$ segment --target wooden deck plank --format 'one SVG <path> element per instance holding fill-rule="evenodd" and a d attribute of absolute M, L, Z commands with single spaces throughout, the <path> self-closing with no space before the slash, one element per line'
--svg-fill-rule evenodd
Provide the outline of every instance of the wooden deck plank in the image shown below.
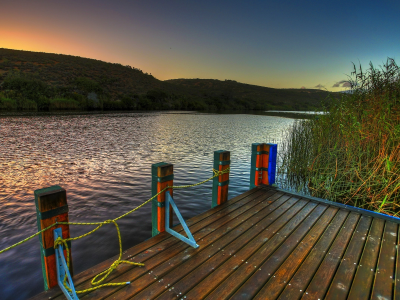
<path fill-rule="evenodd" d="M 218 206 L 186 221 L 189 226 L 193 225 L 210 217 L 221 211 L 226 211 L 232 208 L 235 209 L 235 205 L 242 203 L 247 203 L 249 197 L 254 197 L 254 195 L 260 195 L 266 192 L 267 190 L 264 186 L 259 186 L 233 198 L 224 205 Z M 76 286 L 91 280 L 95 274 L 99 273 L 110 266 L 114 261 L 118 259 L 119 255 L 118 254 L 97 265 L 76 275 L 74 275 L 73 280 Z M 161 234 L 147 240 L 131 248 L 124 252 L 122 259 L 126 260 L 130 258 L 167 239 L 171 239 L 171 235 L 162 232 Z M 48 299 L 54 299 L 59 295 L 63 296 L 61 289 L 57 286 L 47 291 L 45 291 L 29 299 L 32 300 L 37 300 L 45 298 Z M 183 231 L 182 225 L 178 225 L 173 229 L 179 232 Z"/>
<path fill-rule="evenodd" d="M 371 292 L 372 285 L 374 277 L 374 273 L 376 269 L 376 264 L 379 252 L 380 245 L 385 221 L 381 220 L 383 219 L 374 218 L 370 230 L 362 255 L 359 266 L 358 266 L 355 277 L 352 284 L 348 298 L 349 299 L 359 300 L 364 299 L 369 299 Z"/>
<path fill-rule="evenodd" d="M 111 274 L 105 282 L 132 282 L 128 286 L 104 287 L 89 293 L 78 295 L 81 300 L 102 299 L 183 299 L 288 299 L 292 300 L 305 299 L 393 299 L 400 298 L 400 250 L 397 246 L 400 242 L 400 222 L 374 213 L 342 206 L 320 199 L 291 193 L 266 186 L 260 186 L 186 221 L 200 248 L 193 248 L 165 232 L 125 251 L 122 259 L 145 263 L 144 267 L 121 264 Z M 75 289 L 80 290 L 92 287 L 90 281 L 95 275 L 106 269 L 117 259 L 118 255 L 74 276 Z M 55 287 L 32 298 L 57 300 L 66 299 L 59 288 Z M 173 228 L 182 234 L 184 229 L 179 225 Z"/>
<path fill-rule="evenodd" d="M 175 294 L 187 296 L 186 294 L 191 288 L 195 286 L 211 273 L 217 270 L 226 270 L 225 267 L 221 267 L 222 264 L 231 257 L 238 257 L 238 252 L 245 247 L 251 248 L 254 252 L 255 248 L 259 248 L 274 233 L 263 230 L 274 222 L 279 225 L 276 228 L 277 230 L 285 224 L 301 209 L 307 204 L 307 201 L 300 200 L 289 209 L 285 211 L 283 210 L 278 219 L 275 217 L 273 218 L 269 216 L 263 219 L 258 223 L 251 227 L 247 233 L 242 235 L 213 256 L 189 274 L 181 280 L 173 285 Z M 165 292 L 156 299 L 173 299 L 177 297 L 174 294 L 169 291 Z M 204 297 L 207 292 L 203 291 L 201 294 L 197 293 L 197 297 Z M 184 273 L 188 273 L 186 269 Z"/>
<path fill-rule="evenodd" d="M 191 228 L 192 232 L 196 232 L 202 229 L 207 225 L 223 217 L 228 221 L 230 220 L 229 212 L 242 213 L 236 210 L 249 203 L 249 201 L 257 201 L 259 198 L 262 202 L 261 196 L 265 196 L 265 190 L 260 188 L 251 190 L 241 195 L 234 198 L 229 201 L 226 206 L 219 206 L 204 213 L 194 217 L 186 221 L 187 225 Z M 168 239 L 169 239 L 166 246 L 171 247 L 171 242 L 175 243 L 179 242 L 169 234 L 165 232 L 147 240 L 140 244 L 133 247 L 125 252 L 126 259 L 129 259 L 138 255 L 141 254 L 143 258 L 150 257 L 152 256 L 142 254 L 154 253 L 154 249 L 148 249 L 156 245 L 157 249 L 164 246 L 158 244 Z M 117 255 L 96 266 L 91 269 L 94 273 L 99 272 L 109 267 L 118 257 Z M 78 285 L 93 275 L 91 274 L 86 275 L 87 271 L 78 274 L 74 280 L 75 284 Z M 183 231 L 182 225 L 179 225 L 172 228 L 181 234 Z M 158 238 L 161 234 L 162 238 Z M 83 277 L 81 281 L 79 277 Z M 268 195 L 274 195 L 269 193 L 268 193 Z"/>
<path fill-rule="evenodd" d="M 246 245 L 235 254 L 228 257 L 228 260 L 219 267 L 213 272 L 208 275 L 205 279 L 195 286 L 190 291 L 186 293 L 187 299 L 196 299 L 196 297 L 205 297 L 242 264 L 246 262 L 250 256 L 254 254 L 262 246 L 274 236 L 275 236 L 276 244 L 279 245 L 278 239 L 283 240 L 285 236 L 291 233 L 302 220 L 304 214 L 308 214 L 309 212 L 316 205 L 310 205 L 308 209 L 303 209 L 303 211 L 292 217 L 292 213 L 298 211 L 293 208 L 289 210 L 270 225 L 268 226 L 262 227 L 263 231 L 249 243 Z M 277 232 L 281 234 L 276 235 Z"/>
<path fill-rule="evenodd" d="M 339 266 L 335 276 L 327 293 L 325 297 L 326 300 L 344 300 L 347 298 L 357 267 L 359 263 L 363 248 L 366 241 L 366 237 L 369 231 L 373 218 L 366 216 L 362 216 L 353 235 L 342 261 Z"/>
<path fill-rule="evenodd" d="M 259 188 L 255 188 L 233 198 L 228 202 L 226 206 L 219 206 L 205 212 L 186 221 L 186 224 L 195 232 L 202 229 L 206 225 L 215 221 L 223 217 L 229 216 L 229 213 L 235 211 L 239 208 L 247 204 L 249 201 L 259 199 L 257 198 L 265 195 L 265 189 Z M 134 257 L 140 253 L 144 252 L 155 245 L 162 242 L 167 239 L 175 240 L 168 233 L 164 232 L 137 245 L 125 251 L 126 258 L 122 259 L 127 259 Z M 90 271 L 99 272 L 105 269 L 118 258 L 118 254 L 106 261 L 91 268 Z M 74 281 L 76 284 L 80 284 L 93 276 L 89 270 L 81 273 L 74 277 Z M 181 223 L 172 229 L 182 234 L 183 230 Z M 272 193 L 267 195 L 273 195 Z M 161 238 L 157 238 L 161 235 Z"/>
<path fill-rule="evenodd" d="M 255 296 L 269 279 L 273 278 L 275 272 L 289 256 L 293 251 L 294 249 L 304 243 L 304 239 L 314 226 L 318 232 L 322 232 L 325 228 L 330 220 L 334 217 L 338 210 L 339 209 L 331 207 L 326 209 L 321 211 L 321 213 L 313 218 L 310 216 L 304 220 L 304 221 L 296 230 L 293 234 L 289 236 L 283 244 L 261 265 L 259 270 L 253 273 L 253 274 L 239 289 L 233 296 L 232 299 L 252 298 L 261 299 Z"/>
<path fill-rule="evenodd" d="M 219 261 L 215 258 L 220 253 L 224 254 L 226 253 L 232 255 L 245 244 L 247 244 L 256 234 L 262 230 L 264 220 L 270 224 L 289 209 L 287 207 L 283 207 L 286 203 L 279 208 L 279 215 L 273 218 L 266 218 L 267 214 L 257 216 L 258 224 L 251 222 L 248 227 L 248 230 L 240 235 L 235 237 L 227 244 L 221 246 L 222 239 L 219 240 L 210 247 L 197 254 L 201 258 L 194 262 L 188 262 L 182 265 L 182 269 L 176 269 L 169 273 L 163 277 L 164 282 L 171 283 L 174 288 L 173 293 L 168 292 L 164 293 L 162 299 L 176 298 L 175 293 L 184 295 L 188 288 L 187 286 L 181 284 L 177 284 L 177 281 L 183 278 L 187 274 L 197 268 L 192 274 L 191 279 L 198 282 L 211 271 L 215 270 L 220 265 Z M 292 198 L 294 204 L 288 202 L 287 200 L 288 205 L 292 204 L 289 210 L 296 210 L 293 215 L 307 203 L 306 201 L 299 201 L 295 198 Z M 151 295 L 153 295 L 154 286 L 150 286 L 145 290 L 134 298 L 139 299 L 146 298 L 150 295 L 146 293 L 151 290 Z M 203 267 L 203 273 L 199 272 L 199 268 L 196 267 L 205 265 L 209 266 L 204 271 Z M 161 288 L 161 293 L 165 290 Z M 221 257 L 226 258 L 223 254 Z M 262 218 L 260 223 L 260 217 Z M 261 226 L 255 226 L 259 224 Z"/>
<path fill-rule="evenodd" d="M 330 285 L 331 281 L 335 274 L 337 267 L 339 264 L 345 251 L 351 237 L 360 217 L 360 214 L 353 212 L 349 214 L 349 215 L 335 240 L 330 248 L 326 254 L 324 259 L 306 290 L 304 291 L 299 291 L 304 294 L 301 299 L 323 299 Z"/>
<path fill-rule="evenodd" d="M 314 203 L 309 203 L 300 213 L 304 210 L 308 209 L 307 217 L 298 214 L 293 218 L 293 222 L 289 222 L 283 229 L 278 232 L 244 263 L 239 267 L 210 294 L 206 299 L 225 299 L 231 296 L 242 284 L 246 280 L 257 270 L 260 268 L 264 261 L 268 259 L 287 239 L 287 235 L 290 233 L 290 237 L 297 237 L 299 232 L 308 228 L 319 218 L 322 213 L 326 210 L 327 206 Z M 293 233 L 290 232 L 294 229 L 296 230 Z"/>
<path fill-rule="evenodd" d="M 245 233 L 250 228 L 259 221 L 261 216 L 265 217 L 272 212 L 277 211 L 275 218 L 286 211 L 291 206 L 295 204 L 298 200 L 294 198 L 288 199 L 285 195 L 270 204 L 264 201 L 264 207 L 260 207 L 245 216 L 242 216 L 232 221 L 238 223 L 234 226 L 228 226 L 232 229 L 222 234 L 217 235 L 211 240 L 202 239 L 197 241 L 200 247 L 196 249 L 189 247 L 187 252 L 181 253 L 152 270 L 158 279 L 156 280 L 149 276 L 138 279 L 134 281 L 132 279 L 130 285 L 122 288 L 116 293 L 110 296 L 113 298 L 128 298 L 133 297 L 139 299 L 147 299 L 154 298 L 166 290 L 165 286 L 170 287 L 178 280 L 185 275 L 186 271 L 189 271 L 202 263 L 221 249 L 241 235 Z"/>
<path fill-rule="evenodd" d="M 288 283 L 299 267 L 305 260 L 308 255 L 313 251 L 319 251 L 312 247 L 319 241 L 328 239 L 326 238 L 333 240 L 333 238 L 339 230 L 348 215 L 348 211 L 340 210 L 335 215 L 333 220 L 326 214 L 320 218 L 300 244 L 295 249 L 276 272 L 272 278 L 264 285 L 254 299 L 276 299 Z"/>
<path fill-rule="evenodd" d="M 272 195 L 271 193 L 265 193 L 265 191 L 260 191 L 261 193 L 256 192 L 251 194 L 246 197 L 241 199 L 232 205 L 227 205 L 225 209 L 220 209 L 214 214 L 208 214 L 208 216 L 191 225 L 190 229 L 198 234 L 198 236 L 203 236 L 215 229 L 222 226 L 231 221 L 231 218 L 241 214 L 263 200 L 264 197 Z M 129 259 L 133 261 L 145 262 L 154 257 L 156 258 L 151 261 L 152 264 L 157 263 L 162 263 L 159 261 L 164 254 L 167 258 L 170 253 L 164 253 L 165 249 L 171 252 L 182 251 L 175 248 L 179 241 L 179 240 L 164 232 L 149 240 L 151 240 L 163 235 L 167 237 L 161 242 L 150 248 L 144 249 L 140 247 L 141 252 L 139 254 L 136 250 L 137 255 L 129 255 L 136 246 L 130 249 L 123 255 L 123 259 Z M 77 290 L 82 290 L 93 287 L 90 282 L 93 276 L 98 273 L 109 267 L 113 261 L 108 260 L 109 264 L 105 265 L 101 270 L 92 271 L 92 275 L 87 280 L 80 284 L 76 284 L 75 286 Z M 122 264 L 117 267 L 106 280 L 110 281 L 128 270 L 136 267 L 126 264 Z M 205 230 L 205 226 L 209 224 L 213 224 Z M 282 195 L 275 193 L 276 197 Z M 78 294 L 81 297 L 86 294 Z M 141 272 L 146 272 L 144 268 Z M 63 299 L 61 294 L 59 299 Z M 158 256 L 160 253 L 162 256 Z M 142 269 L 143 267 L 138 268 Z"/>
<path fill-rule="evenodd" d="M 326 253 L 335 239 L 338 233 L 349 213 L 348 211 L 341 209 L 333 221 L 328 227 L 321 238 L 313 249 L 288 283 L 279 298 L 281 300 L 285 299 L 290 300 L 300 299 L 303 293 L 299 293 L 300 290 L 304 291 L 312 279 L 320 264 L 324 258 Z M 340 217 L 344 215 L 344 218 Z"/>
<path fill-rule="evenodd" d="M 397 224 L 392 222 L 386 221 L 385 226 L 380 252 L 378 260 L 378 266 L 376 271 L 375 280 L 373 287 L 371 299 L 391 299 L 393 296 L 393 284 L 395 261 L 395 256 L 396 254 L 395 247 L 397 239 Z"/>
<path fill-rule="evenodd" d="M 278 206 L 290 198 L 279 193 L 272 195 L 269 193 L 260 197 L 255 203 L 254 199 L 234 212 L 230 212 L 228 215 L 205 227 L 193 235 L 195 239 L 201 248 L 195 249 L 173 237 L 171 237 L 179 242 L 173 247 L 164 251 L 160 256 L 146 262 L 146 268 L 143 272 L 130 268 L 122 272 L 117 269 L 111 282 L 124 282 L 131 281 L 130 285 L 121 287 L 120 286 L 94 291 L 82 298 L 85 299 L 102 299 L 109 296 L 122 288 L 130 292 L 136 293 L 145 288 L 142 283 L 135 281 L 143 276 L 142 280 L 149 282 L 153 282 L 162 274 L 159 268 L 169 267 L 173 268 L 190 258 L 192 254 L 202 250 L 204 245 L 211 244 L 223 235 L 228 233 L 233 230 L 242 223 L 243 219 L 246 219 L 256 214 L 257 208 L 269 205 Z M 176 254 L 166 257 L 166 255 L 172 251 Z M 159 269 L 154 270 L 155 267 Z"/>

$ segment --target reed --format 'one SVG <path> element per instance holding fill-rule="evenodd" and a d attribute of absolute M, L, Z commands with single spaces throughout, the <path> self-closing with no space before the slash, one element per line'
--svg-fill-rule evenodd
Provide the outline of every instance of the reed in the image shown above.
<path fill-rule="evenodd" d="M 53 98 L 55 99 L 50 99 L 49 109 L 50 111 L 61 110 L 78 110 L 80 109 L 80 105 L 79 102 L 73 99 L 67 98 Z"/>
<path fill-rule="evenodd" d="M 332 97 L 329 104 L 329 109 L 323 104 L 325 114 L 309 120 L 296 120 L 292 128 L 284 134 L 284 139 L 280 155 L 282 163 L 278 170 L 278 176 L 286 175 L 284 185 L 294 187 L 297 191 L 304 190 L 311 195 L 395 216 L 400 216 L 400 73 L 399 68 L 393 59 L 388 58 L 386 65 L 380 70 L 375 69 L 370 62 L 370 68 L 366 73 L 362 72 L 361 64 L 358 73 L 354 65 L 354 79 L 349 79 L 352 94 L 347 94 L 337 100 Z"/>
<path fill-rule="evenodd" d="M 35 101 L 27 99 L 20 99 L 19 104 L 20 109 L 22 110 L 33 111 L 37 111 L 37 103 Z M 17 103 L 18 104 L 18 100 Z M 17 106 L 18 109 L 18 105 Z"/>

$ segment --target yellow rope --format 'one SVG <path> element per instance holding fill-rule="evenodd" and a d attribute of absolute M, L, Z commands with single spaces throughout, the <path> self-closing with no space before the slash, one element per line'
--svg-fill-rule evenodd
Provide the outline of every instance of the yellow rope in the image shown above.
<path fill-rule="evenodd" d="M 62 239 L 60 236 L 54 242 L 54 248 L 56 248 L 60 245 L 64 245 L 67 251 L 67 266 L 69 270 L 69 251 L 67 241 L 76 240 L 87 236 L 96 231 L 104 225 L 106 224 L 113 223 L 116 227 L 118 235 L 120 252 L 119 257 L 115 262 L 113 262 L 109 268 L 98 274 L 92 279 L 91 284 L 95 287 L 75 292 L 78 293 L 82 293 L 89 292 L 104 286 L 114 286 L 130 284 L 130 282 L 113 283 L 109 283 L 98 285 L 105 280 L 118 265 L 122 263 L 126 263 L 141 266 L 145 265 L 142 263 L 138 263 L 122 260 L 122 247 L 120 231 L 116 221 L 134 212 L 155 198 L 166 190 L 172 188 L 186 188 L 200 185 L 216 177 L 224 174 L 230 172 L 230 166 L 228 168 L 222 171 L 213 170 L 214 176 L 196 184 L 180 186 L 168 186 L 146 201 L 137 207 L 126 213 L 112 220 L 108 220 L 101 222 L 86 223 L 66 222 L 57 222 L 51 225 L 29 237 L 11 246 L 0 251 L 0 254 L 9 250 L 29 240 L 47 230 L 57 225 L 98 225 L 96 228 L 83 235 L 73 238 Z M 67 275 L 65 275 L 63 284 L 71 293 L 71 289 L 66 285 Z M 96 281 L 96 278 L 104 274 L 104 276 L 100 280 Z"/>

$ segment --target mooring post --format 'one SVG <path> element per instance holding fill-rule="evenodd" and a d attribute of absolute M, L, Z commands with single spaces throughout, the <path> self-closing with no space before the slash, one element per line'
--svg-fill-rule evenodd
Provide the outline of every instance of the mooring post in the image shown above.
<path fill-rule="evenodd" d="M 40 189 L 34 191 L 35 201 L 37 216 L 37 221 L 38 231 L 39 231 L 57 222 L 68 222 L 68 210 L 66 190 L 57 185 L 46 188 Z M 62 231 L 62 237 L 65 239 L 70 238 L 69 225 L 57 225 L 39 235 L 41 254 L 42 269 L 44 281 L 44 288 L 47 290 L 57 285 L 57 274 L 55 253 L 54 244 L 54 237 L 53 230 L 60 227 Z M 70 241 L 68 241 L 70 269 L 69 271 L 72 277 L 73 272 L 72 268 L 71 245 Z M 65 248 L 64 250 L 64 256 L 67 261 L 67 253 Z"/>
<path fill-rule="evenodd" d="M 229 176 L 229 172 L 222 175 L 213 178 L 212 202 L 211 208 L 213 208 L 226 202 L 228 198 Z M 230 151 L 219 150 L 214 152 L 214 163 L 213 168 L 217 171 L 222 171 L 230 167 Z"/>
<path fill-rule="evenodd" d="M 159 192 L 168 186 L 173 186 L 173 165 L 164 162 L 160 162 L 152 165 L 152 196 L 156 195 Z M 153 237 L 158 234 L 165 231 L 165 194 L 168 190 L 172 198 L 173 194 L 173 189 L 169 188 L 152 200 L 152 235 Z M 172 227 L 173 216 L 171 212 L 170 217 L 170 227 Z M 170 210 L 172 213 L 172 207 L 170 204 Z"/>
<path fill-rule="evenodd" d="M 276 166 L 277 148 L 277 144 L 253 143 L 252 146 L 251 164 L 250 177 L 250 189 L 251 189 L 261 184 L 270 185 L 275 183 Z"/>

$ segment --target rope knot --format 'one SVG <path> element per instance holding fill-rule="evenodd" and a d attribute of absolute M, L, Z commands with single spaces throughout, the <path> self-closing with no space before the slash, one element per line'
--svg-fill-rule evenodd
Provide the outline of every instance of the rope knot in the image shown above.
<path fill-rule="evenodd" d="M 118 265 L 122 263 L 120 260 L 117 260 L 113 263 L 112 264 L 109 269 L 114 270 L 116 269 Z"/>
<path fill-rule="evenodd" d="M 64 241 L 61 237 L 58 237 L 54 242 L 54 248 L 58 248 L 59 245 L 63 245 Z"/>
<path fill-rule="evenodd" d="M 220 176 L 226 173 L 229 173 L 230 169 L 230 167 L 227 168 L 227 169 L 220 171 L 213 169 L 214 175 L 214 177 Z"/>

